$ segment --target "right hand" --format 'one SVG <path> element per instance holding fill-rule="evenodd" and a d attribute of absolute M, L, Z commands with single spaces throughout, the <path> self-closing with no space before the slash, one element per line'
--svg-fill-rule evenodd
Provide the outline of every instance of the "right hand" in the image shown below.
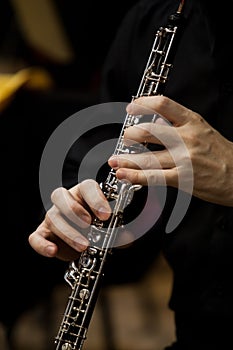
<path fill-rule="evenodd" d="M 88 228 L 92 221 L 92 215 L 94 215 L 103 221 L 108 219 L 111 214 L 111 209 L 109 204 L 98 184 L 93 180 L 86 180 L 68 190 L 62 187 L 57 189 L 52 193 L 51 198 L 53 205 L 48 211 L 43 221 L 34 232 L 29 235 L 29 243 L 36 252 L 46 257 L 56 257 L 62 260 L 69 261 L 77 259 L 82 251 L 88 247 L 89 243 L 87 239 L 82 235 L 80 231 Z"/>

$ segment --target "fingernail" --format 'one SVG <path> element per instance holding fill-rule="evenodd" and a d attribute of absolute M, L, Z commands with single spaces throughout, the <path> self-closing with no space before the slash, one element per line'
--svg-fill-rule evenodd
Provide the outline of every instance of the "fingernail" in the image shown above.
<path fill-rule="evenodd" d="M 48 257 L 53 257 L 55 252 L 55 248 L 52 246 L 47 246 L 46 249 L 46 253 Z"/>
<path fill-rule="evenodd" d="M 128 104 L 126 108 L 127 113 L 132 114 L 130 113 L 134 113 L 133 112 L 134 107 L 132 102 Z"/>
<path fill-rule="evenodd" d="M 118 167 L 118 161 L 117 157 L 113 156 L 109 159 L 109 163 L 110 165 L 113 169 L 117 169 Z"/>
<path fill-rule="evenodd" d="M 82 214 L 80 218 L 81 220 L 82 221 L 87 224 L 89 225 L 91 223 L 91 219 L 90 216 L 83 214 L 83 216 Z"/>
<path fill-rule="evenodd" d="M 110 212 L 109 208 L 104 207 L 100 207 L 98 210 L 99 215 L 100 215 L 103 220 L 107 220 L 109 217 L 111 212 Z"/>

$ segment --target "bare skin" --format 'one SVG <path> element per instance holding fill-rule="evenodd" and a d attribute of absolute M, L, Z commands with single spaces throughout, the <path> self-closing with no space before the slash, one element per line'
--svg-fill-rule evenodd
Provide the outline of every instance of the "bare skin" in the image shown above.
<path fill-rule="evenodd" d="M 44 256 L 49 257 L 56 257 L 62 260 L 69 261 L 77 258 L 82 251 L 86 249 L 88 245 L 88 241 L 78 230 L 73 228 L 68 221 L 68 220 L 73 222 L 82 228 L 87 228 L 90 224 L 92 219 L 91 212 L 97 216 L 101 220 L 107 220 L 110 215 L 111 211 L 109 204 L 98 185 L 94 180 L 86 180 L 69 190 L 62 188 L 56 189 L 52 194 L 51 198 L 54 205 L 48 211 L 43 222 L 38 227 L 29 237 L 29 243 L 35 251 Z M 67 222 L 64 218 L 64 217 L 68 218 Z"/>
<path fill-rule="evenodd" d="M 146 123 L 128 128 L 125 133 L 125 139 L 160 144 L 165 140 L 165 150 L 140 154 L 131 154 L 109 158 L 109 165 L 116 170 L 116 174 L 119 179 L 128 179 L 131 183 L 145 185 L 167 185 L 179 188 L 179 178 L 189 181 L 186 169 L 191 159 L 193 182 L 192 194 L 201 199 L 210 202 L 233 207 L 233 144 L 212 127 L 198 114 L 163 96 L 139 98 L 127 107 L 127 112 L 131 114 L 141 114 L 147 109 L 160 114 L 170 122 L 172 126 L 164 122 Z M 39 226 L 29 237 L 29 243 L 36 252 L 46 257 L 56 257 L 63 260 L 72 260 L 78 257 L 81 251 L 85 250 L 88 245 L 88 241 L 79 230 L 74 228 L 69 222 L 73 222 L 79 227 L 85 229 L 90 225 L 93 213 L 101 220 L 107 220 L 111 212 L 109 204 L 95 180 L 86 180 L 69 190 L 61 188 L 54 191 L 51 197 L 53 205 L 46 215 L 44 220 Z M 186 147 L 180 147 L 178 140 L 182 140 Z"/>
<path fill-rule="evenodd" d="M 178 134 L 185 144 L 192 164 L 194 180 L 194 185 L 192 194 L 206 201 L 228 206 L 233 206 L 233 143 L 229 141 L 213 128 L 198 114 L 165 97 L 160 96 L 139 98 L 136 103 L 130 104 L 127 108 L 128 113 L 133 114 L 139 114 L 147 108 L 160 114 L 168 120 L 175 128 L 170 127 L 164 123 L 146 124 L 130 127 L 125 131 L 125 138 L 142 142 L 147 141 L 151 143 L 161 143 L 159 139 L 153 135 L 161 136 L 165 135 L 173 141 L 167 141 L 168 149 L 156 153 L 156 158 L 158 162 L 153 162 L 154 154 L 152 153 L 117 156 L 112 157 L 109 161 L 109 165 L 117 170 L 117 177 L 127 179 L 131 182 L 147 186 L 148 178 L 151 185 L 162 185 L 165 179 L 168 186 L 178 187 L 178 172 L 184 172 L 185 168 L 187 153 L 176 152 L 176 160 L 173 159 L 170 154 L 177 145 L 174 136 Z M 158 163 L 162 169 L 155 168 Z"/>

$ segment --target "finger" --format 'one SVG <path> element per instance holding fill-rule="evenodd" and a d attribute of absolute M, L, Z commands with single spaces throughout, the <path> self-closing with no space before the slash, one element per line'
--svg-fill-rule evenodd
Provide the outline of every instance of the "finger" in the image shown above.
<path fill-rule="evenodd" d="M 118 179 L 123 180 L 128 180 L 130 183 L 135 184 L 139 184 L 145 186 L 159 185 L 162 186 L 170 186 L 177 187 L 178 183 L 178 176 L 176 168 L 163 170 L 139 170 L 131 169 L 121 168 L 115 172 Z"/>
<path fill-rule="evenodd" d="M 77 196 L 75 198 L 72 193 L 73 192 L 71 192 L 64 188 L 61 187 L 54 190 L 51 196 L 52 203 L 58 208 L 60 212 L 64 215 L 71 221 L 82 228 L 84 228 L 88 227 L 91 223 L 91 216 L 89 212 L 85 209 L 83 205 L 79 204 L 80 200 Z"/>
<path fill-rule="evenodd" d="M 171 126 L 172 125 L 169 121 L 158 114 L 157 113 L 154 121 L 154 124 L 155 122 L 158 126 L 158 124 L 163 125 L 167 125 Z"/>
<path fill-rule="evenodd" d="M 57 245 L 49 240 L 49 237 L 51 237 L 51 232 L 47 227 L 47 226 L 44 221 L 33 233 L 29 235 L 28 239 L 29 243 L 34 250 L 38 253 L 46 257 L 55 257 L 57 253 L 58 249 Z"/>
<path fill-rule="evenodd" d="M 91 209 L 94 214 L 101 220 L 106 220 L 110 217 L 111 213 L 111 208 L 108 201 L 104 195 L 98 183 L 93 180 L 89 179 L 91 180 L 86 180 L 81 183 L 80 184 L 79 188 L 79 192 L 82 197 Z"/>
<path fill-rule="evenodd" d="M 88 247 L 89 243 L 87 239 L 76 229 L 68 223 L 60 213 L 58 209 L 54 206 L 47 212 L 45 220 L 48 229 L 52 232 L 62 240 L 69 246 L 76 250 L 76 251 L 80 252 L 84 250 Z"/>
<path fill-rule="evenodd" d="M 62 260 L 67 261 L 76 260 L 80 255 L 80 254 L 69 246 L 64 243 L 64 242 L 54 235 L 53 235 L 51 231 L 49 231 L 49 235 L 47 235 L 45 229 L 39 226 L 36 231 L 35 231 L 31 234 L 30 235 L 28 239 L 29 243 L 34 250 L 39 254 L 46 257 L 55 258 L 55 257 Z M 56 243 L 52 241 L 52 240 L 56 241 Z"/>
<path fill-rule="evenodd" d="M 158 96 L 141 97 L 135 100 L 127 106 L 127 112 L 132 115 L 136 114 L 140 114 L 147 109 L 154 113 L 157 113 L 166 118 L 176 126 L 183 125 L 191 119 L 193 119 L 194 113 L 187 108 L 172 100 L 165 96 L 158 95 Z"/>
<path fill-rule="evenodd" d="M 138 125 L 132 126 L 127 128 L 124 133 L 124 143 L 127 144 L 131 143 L 132 145 L 132 141 L 140 143 L 148 143 L 164 145 L 167 148 L 171 148 L 176 146 L 182 143 L 183 144 L 181 137 L 177 128 L 159 123 L 143 123 Z"/>
<path fill-rule="evenodd" d="M 108 162 L 110 166 L 111 167 L 116 170 L 120 168 L 143 169 L 162 169 L 173 168 L 175 165 L 173 158 L 171 156 L 168 151 L 164 150 L 155 153 L 149 152 L 137 154 L 123 155 L 115 155 L 110 158 Z"/>

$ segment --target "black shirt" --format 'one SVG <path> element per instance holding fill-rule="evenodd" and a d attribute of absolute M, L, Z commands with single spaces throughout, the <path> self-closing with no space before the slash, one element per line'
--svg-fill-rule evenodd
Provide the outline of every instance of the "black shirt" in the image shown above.
<path fill-rule="evenodd" d="M 226 332 L 229 336 L 229 324 L 232 325 L 233 309 L 233 208 L 212 204 L 193 197 L 187 213 L 178 227 L 170 234 L 163 234 L 162 243 L 164 253 L 174 272 L 174 282 L 170 305 L 177 315 L 179 329 L 192 330 L 188 332 L 189 340 L 184 340 L 187 349 L 191 349 L 192 337 L 204 332 L 206 339 L 202 341 L 203 345 L 212 342 L 219 345 L 218 341 L 227 339 Z M 227 138 L 233 141 L 233 80 L 232 67 L 233 55 L 229 46 L 232 40 L 231 15 L 232 0 L 221 4 L 208 1 L 187 0 L 184 8 L 185 24 L 165 93 L 169 97 L 202 115 L 207 121 Z M 103 74 L 103 84 L 102 95 L 104 101 L 130 101 L 137 90 L 154 39 L 155 31 L 162 25 L 166 24 L 167 16 L 178 9 L 179 1 L 149 0 L 143 0 L 136 4 L 126 17 L 110 50 Z M 169 190 L 167 209 L 164 213 L 164 221 L 168 219 L 176 196 L 174 188 Z M 154 230 L 154 235 L 161 233 L 157 226 Z M 190 322 L 183 321 L 188 314 Z M 183 338 L 182 332 L 178 331 L 178 336 Z M 141 257 L 148 252 L 142 250 Z"/>

